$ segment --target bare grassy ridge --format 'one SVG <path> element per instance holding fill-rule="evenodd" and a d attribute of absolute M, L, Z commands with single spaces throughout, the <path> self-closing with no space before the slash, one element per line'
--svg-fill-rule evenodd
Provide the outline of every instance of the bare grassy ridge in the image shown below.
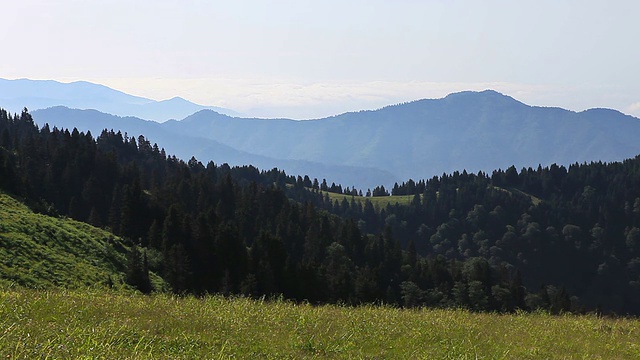
<path fill-rule="evenodd" d="M 323 191 L 320 192 L 324 195 L 328 195 L 332 202 L 337 200 L 339 204 L 345 199 L 350 203 L 352 199 L 358 203 L 364 206 L 366 200 L 370 201 L 374 207 L 379 207 L 377 208 L 382 209 L 389 205 L 393 205 L 397 204 L 402 205 L 406 205 L 410 204 L 414 197 L 414 195 L 380 196 L 371 196 L 367 197 L 350 195 L 351 194 L 341 194 Z"/>
<path fill-rule="evenodd" d="M 373 206 L 379 209 L 383 209 L 388 205 L 409 205 L 413 201 L 414 195 L 399 195 L 367 197 L 350 195 L 351 194 L 341 194 L 324 191 L 320 191 L 324 196 L 328 195 L 332 202 L 338 201 L 340 203 L 345 199 L 350 202 L 353 200 L 357 203 L 360 203 L 363 207 L 366 200 L 369 200 Z M 512 194 L 513 193 L 517 193 L 529 197 L 531 200 L 533 205 L 538 205 L 542 200 L 532 195 L 515 188 L 503 188 L 495 186 L 491 186 L 492 188 Z M 421 194 L 421 199 L 423 198 Z"/>
<path fill-rule="evenodd" d="M 377 306 L 348 307 L 299 305 L 281 301 L 259 301 L 241 298 L 231 299 L 215 296 L 201 298 L 160 295 L 146 296 L 101 290 L 34 290 L 9 288 L 0 291 L 0 357 L 5 358 L 204 358 L 304 358 L 483 359 L 635 359 L 640 358 L 640 321 L 636 319 L 611 319 L 592 316 L 551 316 L 543 313 L 502 315 L 473 313 L 462 310 L 407 310 Z"/>

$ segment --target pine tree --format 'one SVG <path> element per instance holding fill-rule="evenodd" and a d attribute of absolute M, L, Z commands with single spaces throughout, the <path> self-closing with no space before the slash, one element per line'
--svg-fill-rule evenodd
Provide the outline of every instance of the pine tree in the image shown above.
<path fill-rule="evenodd" d="M 146 251 L 142 254 L 140 253 L 139 248 L 134 244 L 128 254 L 126 273 L 126 282 L 145 294 L 150 293 L 152 289 L 149 277 L 148 263 Z"/>

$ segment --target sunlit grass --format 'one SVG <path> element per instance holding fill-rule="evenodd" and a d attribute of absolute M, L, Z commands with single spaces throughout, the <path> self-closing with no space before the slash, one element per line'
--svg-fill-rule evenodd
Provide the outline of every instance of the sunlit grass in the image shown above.
<path fill-rule="evenodd" d="M 108 232 L 81 222 L 34 213 L 26 206 L 10 196 L 0 193 L 0 284 L 17 284 L 33 288 L 44 288 L 60 286 L 67 287 L 84 287 L 97 285 L 106 286 L 109 282 L 117 284 L 122 282 L 127 248 L 120 239 Z"/>
<path fill-rule="evenodd" d="M 551 316 L 543 313 L 502 315 L 473 313 L 463 310 L 407 310 L 376 306 L 347 307 L 299 305 L 284 301 L 259 301 L 241 298 L 229 299 L 217 296 L 200 298 L 163 295 L 144 296 L 131 293 L 119 293 L 102 290 L 48 290 L 6 289 L 0 291 L 0 358 L 220 358 L 296 358 L 509 359 L 576 358 L 601 359 L 640 358 L 640 322 L 636 319 L 610 319 L 593 316 Z"/>
<path fill-rule="evenodd" d="M 411 203 L 413 199 L 414 195 L 381 196 L 372 196 L 366 197 L 360 196 L 356 196 L 345 194 L 341 194 L 323 191 L 320 192 L 324 195 L 328 195 L 332 202 L 338 201 L 340 205 L 345 198 L 350 204 L 353 199 L 356 203 L 360 203 L 363 207 L 367 199 L 371 202 L 373 206 L 379 209 L 383 209 L 388 205 L 407 205 Z"/>
<path fill-rule="evenodd" d="M 400 195 L 367 197 L 359 196 L 355 196 L 348 194 L 341 194 L 324 191 L 320 191 L 325 197 L 327 194 L 332 202 L 338 201 L 340 205 L 345 198 L 350 204 L 352 200 L 364 206 L 366 200 L 369 200 L 376 209 L 383 209 L 389 205 L 402 205 L 400 206 L 409 205 L 413 201 L 414 195 Z M 533 205 L 539 205 L 543 200 L 532 195 L 515 188 L 504 188 L 493 186 L 490 187 L 511 194 L 516 193 L 528 197 L 531 201 Z M 423 199 L 423 194 L 419 195 Z"/>

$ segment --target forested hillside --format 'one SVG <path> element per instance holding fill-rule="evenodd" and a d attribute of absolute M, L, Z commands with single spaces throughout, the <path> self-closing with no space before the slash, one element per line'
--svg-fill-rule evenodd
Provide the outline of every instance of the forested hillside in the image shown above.
<path fill-rule="evenodd" d="M 36 126 L 28 112 L 13 116 L 0 110 L 0 187 L 24 199 L 36 211 L 67 216 L 104 228 L 139 245 L 140 255 L 129 257 L 145 263 L 129 265 L 158 272 L 176 292 L 239 294 L 254 296 L 282 294 L 286 298 L 316 302 L 344 302 L 352 304 L 380 301 L 407 306 L 459 306 L 479 310 L 502 310 L 547 308 L 555 312 L 585 309 L 640 313 L 637 294 L 640 266 L 640 192 L 637 186 L 640 159 L 618 163 L 532 169 L 497 171 L 492 175 L 457 173 L 418 182 L 410 181 L 392 188 L 394 194 L 414 194 L 411 204 L 375 208 L 369 201 L 332 203 L 319 192 L 317 179 L 289 176 L 278 170 L 262 171 L 250 166 L 231 168 L 227 165 L 203 164 L 193 158 L 186 162 L 169 155 L 142 135 L 136 138 L 105 130 L 95 139 L 91 133 Z"/>
<path fill-rule="evenodd" d="M 442 255 L 449 259 L 464 260 L 480 257 L 492 265 L 521 271 L 523 282 L 530 290 L 551 284 L 563 287 L 581 304 L 588 307 L 635 313 L 640 311 L 640 191 L 640 156 L 623 162 L 575 164 L 567 168 L 560 166 L 500 170 L 491 174 L 459 172 L 416 182 L 411 180 L 393 187 L 390 194 L 411 198 L 410 204 L 375 207 L 369 197 L 344 196 L 342 201 L 332 200 L 317 190 L 296 192 L 318 206 L 340 216 L 354 219 L 366 233 L 376 233 L 388 226 L 404 246 L 415 246 L 418 253 L 430 257 Z M 347 193 L 359 193 L 350 189 Z"/>

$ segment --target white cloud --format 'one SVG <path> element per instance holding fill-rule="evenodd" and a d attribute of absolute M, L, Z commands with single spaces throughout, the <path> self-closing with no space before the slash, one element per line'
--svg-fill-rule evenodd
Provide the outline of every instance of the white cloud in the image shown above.
<path fill-rule="evenodd" d="M 626 109 L 626 113 L 636 117 L 640 117 L 640 102 L 635 102 L 627 107 Z"/>

